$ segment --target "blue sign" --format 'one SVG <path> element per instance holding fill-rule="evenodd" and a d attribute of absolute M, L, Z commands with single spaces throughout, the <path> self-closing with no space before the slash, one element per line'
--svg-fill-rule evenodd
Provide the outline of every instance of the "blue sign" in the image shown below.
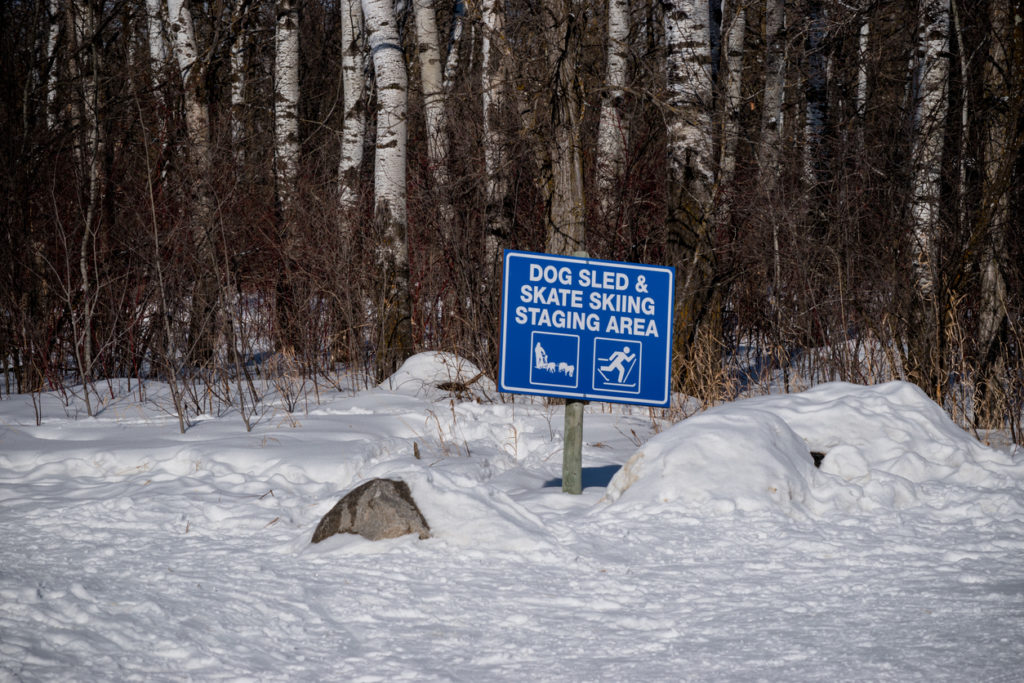
<path fill-rule="evenodd" d="M 504 259 L 499 390 L 503 391 L 592 400 L 662 406 L 669 406 L 674 288 L 674 268 L 507 250 Z"/>

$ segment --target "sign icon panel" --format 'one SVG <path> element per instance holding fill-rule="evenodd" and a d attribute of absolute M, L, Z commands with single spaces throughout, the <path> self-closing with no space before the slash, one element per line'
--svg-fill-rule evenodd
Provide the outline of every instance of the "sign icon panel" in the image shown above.
<path fill-rule="evenodd" d="M 505 254 L 503 289 L 499 387 L 501 391 L 661 406 L 668 406 L 672 334 L 674 275 L 673 268 L 508 250 Z"/>
<path fill-rule="evenodd" d="M 579 346 L 580 339 L 578 335 L 554 333 L 534 332 L 531 336 L 533 359 L 530 370 L 530 382 L 537 385 L 570 388 L 576 388 L 578 384 Z"/>
<path fill-rule="evenodd" d="M 636 394 L 640 392 L 641 359 L 643 348 L 639 341 L 626 341 L 619 339 L 595 338 L 593 387 L 597 390 L 627 394 Z"/>

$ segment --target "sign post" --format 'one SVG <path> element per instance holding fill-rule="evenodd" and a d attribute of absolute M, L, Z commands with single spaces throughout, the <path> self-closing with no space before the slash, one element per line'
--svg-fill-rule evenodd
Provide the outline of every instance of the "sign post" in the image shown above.
<path fill-rule="evenodd" d="M 563 490 L 580 492 L 580 471 L 571 472 L 570 441 L 582 442 L 582 402 L 594 400 L 666 407 L 670 404 L 670 378 L 674 284 L 674 268 L 507 250 L 504 257 L 499 384 L 500 391 L 567 398 L 565 440 L 563 459 Z"/>
<path fill-rule="evenodd" d="M 566 400 L 564 415 L 563 442 L 562 492 L 578 495 L 582 493 L 582 438 L 585 401 L 570 398 Z M 576 251 L 572 256 L 582 258 L 588 258 L 589 254 L 584 251 Z"/>

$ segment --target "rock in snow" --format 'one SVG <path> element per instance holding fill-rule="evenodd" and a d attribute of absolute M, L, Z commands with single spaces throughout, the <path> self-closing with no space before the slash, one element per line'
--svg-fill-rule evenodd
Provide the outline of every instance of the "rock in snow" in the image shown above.
<path fill-rule="evenodd" d="M 393 538 L 416 532 L 421 540 L 430 537 L 429 526 L 412 497 L 409 486 L 403 481 L 379 478 L 368 481 L 348 493 L 322 518 L 313 535 L 312 542 L 317 543 L 337 533 L 350 533 L 360 535 L 370 540 Z"/>

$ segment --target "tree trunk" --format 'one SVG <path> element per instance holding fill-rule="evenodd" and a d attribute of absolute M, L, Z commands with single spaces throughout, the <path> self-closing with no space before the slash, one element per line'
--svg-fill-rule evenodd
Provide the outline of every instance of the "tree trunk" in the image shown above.
<path fill-rule="evenodd" d="M 235 0 L 231 21 L 232 40 L 230 48 L 230 63 L 231 143 L 237 162 L 244 161 L 245 138 L 246 134 L 245 119 L 246 99 L 245 95 L 247 66 L 246 62 L 247 18 L 250 6 L 247 0 Z M 148 0 L 152 2 L 160 0 Z"/>
<path fill-rule="evenodd" d="M 445 94 L 434 6 L 432 0 L 415 0 L 415 18 L 421 81 L 426 125 L 427 153 L 441 211 L 442 226 L 447 230 L 452 218 L 452 212 L 448 194 L 448 150 L 445 111 Z"/>
<path fill-rule="evenodd" d="M 861 144 L 863 141 L 863 131 L 867 108 L 868 84 L 868 52 L 870 44 L 870 24 L 866 16 L 859 29 L 858 46 L 858 61 L 856 95 L 856 112 L 859 119 L 859 128 L 861 132 Z"/>
<path fill-rule="evenodd" d="M 602 99 L 597 142 L 597 188 L 602 216 L 608 216 L 613 206 L 613 199 L 619 194 L 615 191 L 624 170 L 628 131 L 623 119 L 621 108 L 623 102 L 629 45 L 629 0 L 608 0 L 607 61 L 605 83 Z"/>
<path fill-rule="evenodd" d="M 299 154 L 299 17 L 297 0 L 277 0 L 277 17 L 276 32 L 274 117 L 275 127 L 275 170 L 278 200 L 285 215 L 289 214 L 296 189 Z"/>
<path fill-rule="evenodd" d="M 510 236 L 511 224 L 506 208 L 507 195 L 509 191 L 507 157 L 500 131 L 500 123 L 505 100 L 505 91 L 507 72 L 502 41 L 504 26 L 504 11 L 496 0 L 483 0 L 481 9 L 484 28 L 482 38 L 482 75 L 483 135 L 486 207 L 484 250 L 486 262 L 485 277 L 487 282 L 496 277 L 501 259 L 501 244 Z"/>
<path fill-rule="evenodd" d="M 805 129 L 803 151 L 803 162 L 804 180 L 809 196 L 821 191 L 825 132 L 827 108 L 827 67 L 823 44 L 825 37 L 825 11 L 820 0 L 811 0 L 808 9 L 808 27 L 805 45 L 807 77 L 805 92 Z"/>
<path fill-rule="evenodd" d="M 702 322 L 718 319 L 713 314 L 715 264 L 710 217 L 714 179 L 713 173 L 711 48 L 708 3 L 695 0 L 675 0 L 666 8 L 665 27 L 668 55 L 668 194 L 667 247 L 669 260 L 676 268 L 676 305 L 673 373 L 677 388 L 693 392 L 700 375 L 719 372 L 720 351 L 717 346 L 699 349 L 695 343 Z M 713 344 L 714 331 L 708 329 L 707 341 Z"/>
<path fill-rule="evenodd" d="M 372 55 L 377 89 L 377 135 L 374 171 L 375 219 L 380 241 L 377 256 L 381 279 L 377 295 L 378 337 L 376 366 L 379 380 L 392 372 L 413 352 L 407 233 L 406 190 L 407 98 L 407 73 L 392 6 L 388 0 L 362 0 L 369 46 Z"/>
<path fill-rule="evenodd" d="M 723 130 L 721 144 L 719 185 L 727 190 L 735 178 L 736 162 L 736 154 L 739 138 L 744 48 L 746 29 L 746 11 L 742 0 L 732 0 L 727 3 L 723 3 L 727 11 L 724 18 L 726 28 L 724 49 L 726 57 L 726 73 L 725 73 Z M 728 210 L 721 212 L 727 220 Z"/>
<path fill-rule="evenodd" d="M 580 90 L 579 68 L 582 45 L 584 13 L 575 0 L 562 0 L 556 4 L 555 22 L 550 30 L 551 64 L 554 76 L 551 97 L 552 134 L 549 145 L 551 177 L 548 183 L 547 253 L 570 255 L 585 248 L 585 216 L 581 136 L 584 99 Z"/>
<path fill-rule="evenodd" d="M 769 301 L 773 323 L 774 344 L 779 364 L 785 366 L 787 357 L 782 346 L 781 265 L 780 228 L 773 206 L 778 200 L 782 168 L 781 164 L 782 132 L 784 121 L 784 112 L 783 108 L 786 82 L 786 25 L 785 0 L 766 0 L 765 11 L 765 79 L 760 132 L 757 154 L 761 200 L 767 205 L 772 227 L 772 276 Z M 788 391 L 788 371 L 784 371 L 785 386 Z"/>
<path fill-rule="evenodd" d="M 783 124 L 783 106 L 786 75 L 785 52 L 785 0 L 767 0 L 765 12 L 765 84 L 762 108 L 761 133 L 758 148 L 758 164 L 762 186 L 768 196 L 773 196 L 778 185 L 780 172 L 781 135 Z"/>
<path fill-rule="evenodd" d="M 275 96 L 274 103 L 276 193 L 282 226 L 281 232 L 283 273 L 279 273 L 277 287 L 277 320 L 282 350 L 290 353 L 301 352 L 302 346 L 301 311 L 304 307 L 297 292 L 299 287 L 296 281 L 298 268 L 299 234 L 295 212 L 300 149 L 299 138 L 299 17 L 297 0 L 277 0 L 276 44 L 274 71 Z"/>
<path fill-rule="evenodd" d="M 339 170 L 339 195 L 341 212 L 347 216 L 354 210 L 358 203 L 358 177 L 363 158 L 363 151 L 366 126 L 366 102 L 365 98 L 366 84 L 363 75 L 363 46 L 362 30 L 363 18 L 360 0 L 343 0 L 341 7 L 341 66 L 343 86 L 343 124 Z"/>
<path fill-rule="evenodd" d="M 977 334 L 975 422 L 978 427 L 990 429 L 1003 427 L 1003 419 L 1010 408 L 1001 379 L 1004 375 L 1006 348 L 1005 344 L 1008 304 L 1005 276 L 1006 238 L 1011 219 L 1010 198 L 1013 173 L 1024 139 L 1020 124 L 1024 113 L 1024 18 L 1019 4 L 1015 12 L 1002 2 L 991 2 L 989 8 L 991 30 L 989 51 L 985 72 L 985 99 L 992 107 L 985 121 L 984 156 L 981 223 L 978 229 L 984 233 L 981 255 L 981 290 Z"/>
<path fill-rule="evenodd" d="M 56 57 L 60 28 L 60 13 L 59 0 L 48 0 L 47 11 L 49 26 L 47 46 L 47 57 L 48 65 L 46 95 L 46 118 L 48 127 L 53 128 L 56 124 L 56 113 L 55 109 L 59 69 Z"/>
<path fill-rule="evenodd" d="M 444 82 L 443 86 L 445 94 L 451 93 L 454 86 L 454 81 L 459 71 L 460 46 L 463 33 L 466 13 L 467 9 L 465 0 L 455 0 L 453 6 L 452 23 L 444 69 Z"/>
<path fill-rule="evenodd" d="M 203 63 L 198 60 L 198 50 L 191 13 L 182 0 L 167 0 L 167 5 L 173 52 L 183 82 L 188 164 L 185 170 L 190 228 L 197 251 L 195 282 L 192 294 L 192 307 L 189 326 L 189 360 L 196 365 L 209 361 L 213 353 L 219 317 L 216 251 L 212 239 L 213 217 L 214 213 L 212 189 L 210 185 L 211 162 L 209 115 L 207 107 Z"/>
<path fill-rule="evenodd" d="M 922 0 L 918 42 L 913 74 L 914 126 L 911 157 L 912 181 L 910 204 L 911 232 L 911 263 L 917 300 L 911 321 L 908 360 L 910 376 L 936 400 L 942 400 L 944 340 L 943 319 L 938 293 L 936 250 L 937 239 L 941 229 L 940 200 L 944 136 L 947 114 L 949 27 L 949 0 Z"/>
<path fill-rule="evenodd" d="M 161 73 L 167 58 L 166 46 L 163 37 L 163 3 L 159 0 L 146 0 L 147 41 L 148 45 L 153 88 L 158 89 L 161 84 Z"/>

